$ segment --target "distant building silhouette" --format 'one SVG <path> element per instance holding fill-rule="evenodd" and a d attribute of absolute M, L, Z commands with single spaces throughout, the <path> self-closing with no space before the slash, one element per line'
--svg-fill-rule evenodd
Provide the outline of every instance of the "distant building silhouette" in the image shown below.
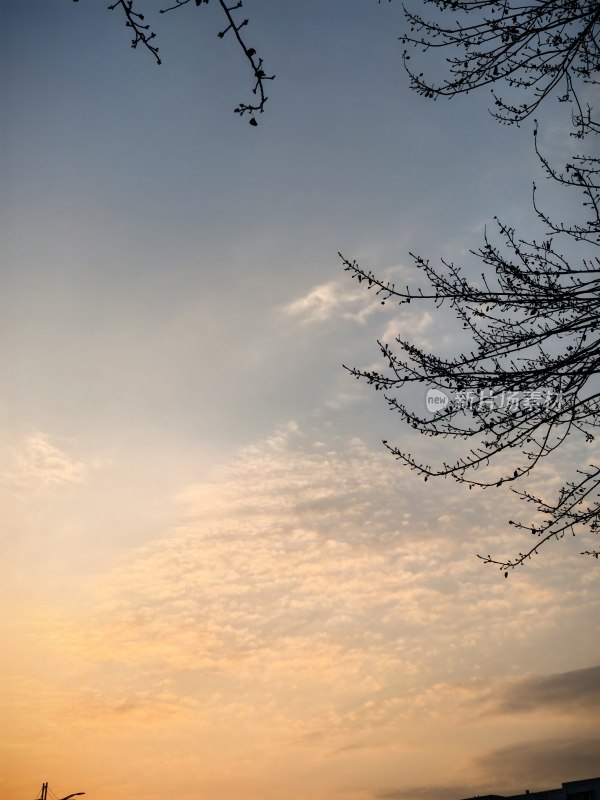
<path fill-rule="evenodd" d="M 560 788 L 531 792 L 528 790 L 521 794 L 507 796 L 494 794 L 479 796 L 475 798 L 467 798 L 464 800 L 600 800 L 600 777 L 567 782 L 564 782 Z"/>

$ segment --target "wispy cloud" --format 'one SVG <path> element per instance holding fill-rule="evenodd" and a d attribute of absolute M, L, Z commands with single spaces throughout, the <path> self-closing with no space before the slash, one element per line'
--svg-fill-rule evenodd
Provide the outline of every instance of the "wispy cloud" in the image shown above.
<path fill-rule="evenodd" d="M 48 436 L 40 432 L 36 432 L 29 435 L 19 442 L 14 444 L 3 453 L 3 467 L 0 475 L 4 490 L 19 494 L 27 492 L 33 492 L 81 483 L 86 477 L 87 467 L 82 461 L 68 452 L 68 446 L 60 446 Z"/>
<path fill-rule="evenodd" d="M 544 676 L 533 676 L 522 680 L 507 688 L 498 698 L 494 711 L 502 713 L 523 713 L 548 709 L 570 713 L 586 710 L 586 717 L 595 713 L 600 723 L 600 666 L 594 666 L 589 668 Z"/>
<path fill-rule="evenodd" d="M 398 468 L 386 452 L 372 451 L 361 438 L 346 438 L 290 422 L 213 471 L 211 478 L 190 484 L 179 493 L 179 523 L 123 557 L 122 562 L 95 580 L 81 609 L 64 613 L 45 607 L 31 624 L 28 656 L 12 670 L 11 694 L 24 718 L 27 706 L 40 710 L 56 729 L 65 718 L 74 730 L 106 731 L 106 748 L 116 727 L 137 740 L 186 735 L 177 757 L 188 758 L 191 743 L 204 760 L 241 764 L 239 781 L 249 780 L 259 796 L 261 787 L 248 764 L 259 763 L 263 771 L 277 762 L 290 776 L 305 768 L 318 772 L 323 798 L 343 790 L 339 760 L 358 770 L 364 798 L 374 795 L 405 798 L 433 759 L 438 766 L 441 782 L 448 786 L 479 785 L 494 774 L 496 751 L 515 742 L 515 712 L 481 713 L 525 690 L 526 680 L 506 678 L 507 664 L 525 663 L 542 673 L 548 642 L 553 642 L 556 616 L 564 620 L 576 608 L 579 619 L 570 626 L 568 644 L 585 650 L 582 634 L 595 619 L 583 587 L 565 603 L 561 585 L 555 588 L 529 571 L 510 584 L 473 559 L 475 532 L 464 529 L 469 521 L 485 528 L 482 509 L 468 507 L 445 486 L 427 487 Z M 519 713 L 519 734 L 537 742 L 558 713 L 565 736 L 582 735 L 577 712 L 545 704 L 542 715 Z M 43 680 L 31 681 L 23 667 L 33 649 L 43 656 Z M 438 799 L 427 787 L 413 797 Z M 25 725 L 16 736 L 25 748 L 28 734 Z M 540 608 L 554 608 L 555 616 L 538 613 Z M 65 677 L 54 685 L 54 669 Z M 403 785 L 393 777 L 402 771 Z M 173 764 L 164 762 L 165 776 Z"/>
<path fill-rule="evenodd" d="M 407 341 L 414 345 L 428 349 L 432 348 L 433 344 L 430 338 L 427 337 L 427 332 L 430 331 L 434 324 L 434 318 L 428 309 L 424 308 L 421 310 L 408 312 L 401 316 L 396 316 L 388 322 L 380 338 L 384 342 L 392 345 L 395 340 Z"/>
<path fill-rule="evenodd" d="M 282 313 L 303 323 L 324 322 L 335 318 L 350 320 L 363 325 L 369 316 L 381 308 L 381 301 L 350 283 L 346 278 L 315 286 L 304 295 L 282 307 Z"/>
<path fill-rule="evenodd" d="M 522 791 L 527 788 L 540 790 L 560 786 L 562 782 L 597 776 L 600 762 L 600 737 L 574 737 L 541 739 L 534 742 L 522 742 L 492 751 L 477 759 L 475 765 L 488 782 L 502 788 L 505 792 Z"/>
<path fill-rule="evenodd" d="M 454 800 L 491 794 L 504 795 L 522 793 L 527 789 L 538 791 L 558 787 L 565 781 L 597 776 L 600 759 L 600 738 L 593 736 L 573 736 L 549 738 L 538 736 L 535 741 L 524 741 L 491 750 L 473 759 L 468 769 L 469 781 L 446 784 L 430 784 L 384 789 L 373 794 L 379 800 Z"/>
<path fill-rule="evenodd" d="M 449 785 L 437 786 L 422 786 L 387 790 L 379 793 L 375 796 L 380 800 L 456 800 L 471 796 L 474 789 L 473 785 Z"/>

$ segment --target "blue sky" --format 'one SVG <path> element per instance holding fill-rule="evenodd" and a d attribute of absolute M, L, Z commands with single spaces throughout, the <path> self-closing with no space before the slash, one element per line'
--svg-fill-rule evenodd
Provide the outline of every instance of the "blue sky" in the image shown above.
<path fill-rule="evenodd" d="M 232 113 L 249 92 L 249 76 L 232 40 L 215 36 L 222 24 L 217 3 L 158 16 L 159 2 L 146 3 L 164 62 L 159 68 L 144 50 L 132 51 L 120 14 L 100 4 L 38 1 L 3 5 L 1 31 L 3 124 L 0 307 L 3 384 L 0 407 L 6 571 L 4 592 L 7 662 L 3 797 L 16 800 L 46 780 L 67 794 L 74 779 L 93 797 L 126 798 L 134 789 L 158 800 L 176 787 L 180 797 L 324 798 L 426 795 L 447 787 L 449 797 L 577 778 L 597 761 L 597 696 L 589 690 L 589 669 L 598 664 L 596 566 L 579 560 L 580 541 L 561 543 L 508 582 L 476 560 L 475 553 L 521 548 L 505 519 L 510 518 L 511 496 L 466 494 L 452 484 L 425 485 L 398 465 L 381 446 L 382 437 L 416 446 L 378 398 L 348 376 L 341 364 L 371 365 L 378 361 L 377 338 L 404 332 L 433 347 L 456 348 L 460 341 L 447 315 L 382 306 L 344 275 L 338 250 L 385 275 L 412 282 L 410 251 L 476 264 L 468 255 L 495 214 L 532 232 L 531 181 L 539 176 L 530 128 L 500 127 L 488 114 L 486 93 L 433 104 L 411 93 L 401 64 L 401 4 L 350 0 L 296 4 L 247 2 L 247 37 L 276 77 L 256 129 Z M 543 698 L 522 713 L 499 701 L 552 676 L 570 687 L 562 705 Z M 569 146 L 564 108 L 555 106 L 542 113 L 544 145 L 557 154 Z M 555 464 L 541 470 L 538 485 L 559 486 Z M 583 456 L 577 442 L 565 455 L 575 463 Z M 515 753 L 530 754 L 529 776 Z"/>

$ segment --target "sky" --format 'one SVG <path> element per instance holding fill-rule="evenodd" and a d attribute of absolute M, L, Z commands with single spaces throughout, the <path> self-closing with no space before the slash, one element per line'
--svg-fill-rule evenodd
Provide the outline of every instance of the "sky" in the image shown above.
<path fill-rule="evenodd" d="M 90 2 L 8 1 L 0 5 L 1 106 L 0 325 L 0 499 L 2 511 L 0 790 L 3 800 L 34 800 L 44 780 L 59 797 L 79 790 L 92 800 L 165 800 L 457 800 L 471 795 L 540 789 L 599 774 L 600 651 L 597 561 L 579 557 L 584 539 L 550 543 L 536 560 L 505 578 L 476 554 L 515 555 L 524 543 L 506 521 L 521 508 L 508 492 L 470 492 L 452 482 L 427 482 L 400 466 L 382 445 L 382 438 L 424 454 L 428 449 L 389 412 L 383 399 L 352 378 L 342 365 L 378 365 L 377 340 L 405 335 L 433 349 L 457 350 L 463 342 L 450 316 L 429 307 L 384 305 L 348 278 L 338 252 L 393 280 L 415 282 L 410 252 L 479 268 L 470 254 L 496 215 L 528 232 L 537 230 L 530 206 L 532 180 L 541 181 L 529 122 L 518 129 L 500 126 L 489 116 L 487 92 L 444 102 L 427 101 L 409 90 L 397 37 L 406 29 L 400 4 L 366 0 L 308 0 L 301 4 L 248 0 L 246 36 L 275 77 L 256 129 L 232 112 L 252 86 L 232 37 L 217 38 L 223 24 L 217 2 L 158 15 L 159 1 L 143 4 L 161 47 L 162 66 L 141 49 L 133 50 L 120 13 Z M 561 465 L 587 463 L 593 448 L 575 440 L 537 473 L 533 488 L 558 489 Z M 564 154 L 570 146 L 564 106 L 541 110 L 541 141 L 549 154 Z"/>

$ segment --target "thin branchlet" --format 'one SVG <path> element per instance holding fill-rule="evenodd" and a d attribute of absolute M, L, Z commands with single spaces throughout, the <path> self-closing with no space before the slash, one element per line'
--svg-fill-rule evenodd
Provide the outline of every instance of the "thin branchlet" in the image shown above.
<path fill-rule="evenodd" d="M 235 15 L 243 6 L 242 0 L 230 6 L 224 0 L 217 0 L 225 16 L 227 25 L 217 33 L 219 38 L 223 38 L 231 31 L 250 67 L 254 82 L 252 90 L 255 99 L 250 102 L 239 103 L 234 111 L 242 117 L 248 113 L 250 125 L 257 126 L 256 115 L 263 113 L 268 98 L 265 91 L 266 82 L 274 79 L 275 75 L 267 75 L 264 68 L 263 59 L 257 55 L 255 48 L 248 45 L 242 35 L 242 30 L 250 23 L 247 18 L 237 20 Z M 134 8 L 134 0 L 118 0 L 107 7 L 110 10 L 121 9 L 125 16 L 125 26 L 131 30 L 133 35 L 131 45 L 134 49 L 141 45 L 151 53 L 158 64 L 162 64 L 158 47 L 153 43 L 156 35 L 145 21 L 145 16 Z M 160 10 L 160 14 L 179 9 L 189 4 L 192 0 L 175 0 L 174 4 Z M 194 0 L 196 7 L 207 4 L 210 0 Z"/>
<path fill-rule="evenodd" d="M 131 43 L 131 47 L 135 50 L 140 44 L 144 47 L 152 54 L 157 64 L 162 64 L 161 60 L 159 56 L 159 48 L 151 42 L 157 37 L 148 24 L 144 24 L 144 15 L 134 10 L 133 4 L 133 0 L 116 0 L 116 2 L 108 6 L 108 10 L 114 10 L 119 8 L 123 11 L 126 20 L 125 24 L 127 28 L 131 29 L 133 36 Z"/>
<path fill-rule="evenodd" d="M 249 19 L 236 20 L 235 13 L 243 7 L 243 1 L 239 0 L 233 5 L 229 5 L 223 0 L 217 0 L 225 16 L 227 23 L 225 27 L 217 33 L 218 37 L 222 39 L 231 31 L 244 55 L 250 67 L 254 82 L 252 90 L 255 100 L 247 103 L 240 103 L 233 111 L 242 117 L 248 113 L 250 125 L 257 126 L 256 114 L 263 114 L 268 97 L 265 92 L 265 82 L 274 79 L 275 75 L 267 75 L 265 71 L 262 58 L 257 55 L 255 48 L 249 46 L 242 35 L 242 31 L 249 23 Z M 160 11 L 161 14 L 180 8 L 188 4 L 191 0 L 176 0 L 175 4 Z M 208 4 L 208 0 L 195 0 L 195 5 Z"/>

